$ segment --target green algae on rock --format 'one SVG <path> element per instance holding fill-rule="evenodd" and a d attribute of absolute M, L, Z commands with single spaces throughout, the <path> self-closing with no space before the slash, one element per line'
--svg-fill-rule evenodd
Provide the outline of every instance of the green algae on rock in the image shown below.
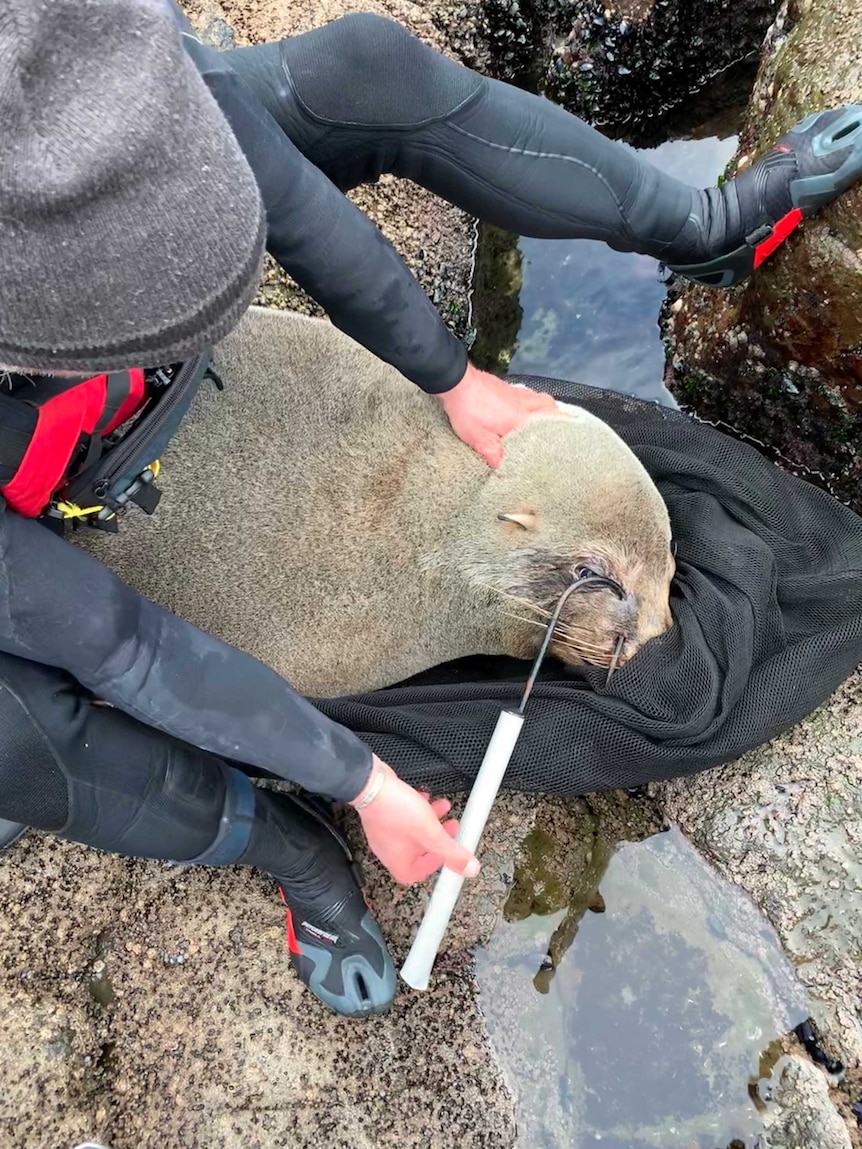
<path fill-rule="evenodd" d="M 491 225 L 477 225 L 475 264 L 471 289 L 472 321 L 475 337 L 471 350 L 471 358 L 479 368 L 501 375 L 506 375 L 524 318 L 519 296 L 524 282 L 518 236 Z"/>

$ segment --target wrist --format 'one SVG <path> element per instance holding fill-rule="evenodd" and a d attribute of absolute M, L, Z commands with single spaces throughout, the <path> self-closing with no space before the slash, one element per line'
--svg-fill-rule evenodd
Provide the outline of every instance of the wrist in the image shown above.
<path fill-rule="evenodd" d="M 362 789 L 348 804 L 359 812 L 365 810 L 378 799 L 387 779 L 387 771 L 384 763 L 375 756 L 372 760 L 372 766 L 368 779 Z"/>
<path fill-rule="evenodd" d="M 446 390 L 437 394 L 437 397 L 445 409 L 450 400 L 460 401 L 470 386 L 477 369 L 468 361 L 464 373 L 453 386 Z"/>

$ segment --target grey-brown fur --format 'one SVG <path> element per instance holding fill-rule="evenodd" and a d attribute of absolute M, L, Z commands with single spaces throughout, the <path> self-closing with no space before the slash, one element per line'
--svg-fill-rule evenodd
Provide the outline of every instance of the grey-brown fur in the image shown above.
<path fill-rule="evenodd" d="M 118 537 L 82 533 L 82 544 L 143 594 L 271 665 L 305 693 L 318 696 L 360 691 L 400 680 L 432 665 L 472 653 L 530 654 L 541 638 L 540 610 L 529 611 L 500 591 L 548 606 L 551 584 L 565 586 L 579 561 L 595 565 L 602 556 L 632 596 L 622 605 L 608 592 L 571 596 L 563 622 L 590 630 L 589 660 L 603 661 L 593 650 L 601 634 L 602 651 L 625 629 L 631 649 L 669 623 L 670 531 L 665 505 L 634 455 L 604 423 L 573 407 L 571 418 L 538 417 L 506 440 L 506 460 L 496 473 L 453 435 L 440 405 L 324 321 L 255 308 L 216 350 L 215 365 L 227 387 L 223 394 L 206 385 L 162 461 L 163 500 L 152 520 L 135 510 L 124 517 Z M 501 513 L 535 514 L 525 525 L 499 519 Z M 506 617 L 513 612 L 531 617 L 532 623 Z"/>

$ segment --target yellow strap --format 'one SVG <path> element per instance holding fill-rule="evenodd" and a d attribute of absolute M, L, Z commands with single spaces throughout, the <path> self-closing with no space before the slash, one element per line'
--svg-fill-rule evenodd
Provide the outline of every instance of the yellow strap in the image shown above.
<path fill-rule="evenodd" d="M 56 509 L 66 518 L 79 518 L 98 513 L 105 508 L 101 505 L 87 507 L 83 508 L 71 502 L 61 502 L 56 505 Z"/>
<path fill-rule="evenodd" d="M 104 510 L 104 506 L 100 505 L 82 508 L 75 504 L 68 502 L 62 502 L 57 504 L 55 509 L 59 511 L 65 519 L 80 518 L 84 518 L 100 512 Z M 107 519 L 112 519 L 116 516 L 113 512 L 107 516 Z"/>
<path fill-rule="evenodd" d="M 103 505 L 92 506 L 83 508 L 71 502 L 65 501 L 56 504 L 56 510 L 60 512 L 64 518 L 83 518 L 100 512 L 105 509 Z M 144 469 L 152 471 L 154 480 L 160 474 L 160 461 L 157 459 Z M 106 517 L 110 519 L 115 517 L 115 512 Z"/>

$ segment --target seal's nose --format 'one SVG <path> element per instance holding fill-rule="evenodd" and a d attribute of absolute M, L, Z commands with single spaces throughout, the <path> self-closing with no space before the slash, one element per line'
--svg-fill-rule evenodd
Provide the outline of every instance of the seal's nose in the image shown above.
<path fill-rule="evenodd" d="M 666 591 L 659 591 L 653 595 L 641 596 L 638 603 L 639 610 L 634 626 L 634 642 L 628 645 L 628 654 L 632 654 L 652 639 L 666 632 L 674 624 Z"/>
<path fill-rule="evenodd" d="M 638 633 L 638 644 L 642 645 L 651 639 L 659 636 L 672 626 L 672 617 L 669 606 L 661 610 L 650 610 L 643 613 Z"/>
<path fill-rule="evenodd" d="M 620 627 L 620 631 L 627 639 L 634 638 L 637 634 L 639 627 L 639 619 L 642 612 L 640 600 L 636 594 L 626 591 L 624 599 L 619 602 L 617 616 Z"/>

